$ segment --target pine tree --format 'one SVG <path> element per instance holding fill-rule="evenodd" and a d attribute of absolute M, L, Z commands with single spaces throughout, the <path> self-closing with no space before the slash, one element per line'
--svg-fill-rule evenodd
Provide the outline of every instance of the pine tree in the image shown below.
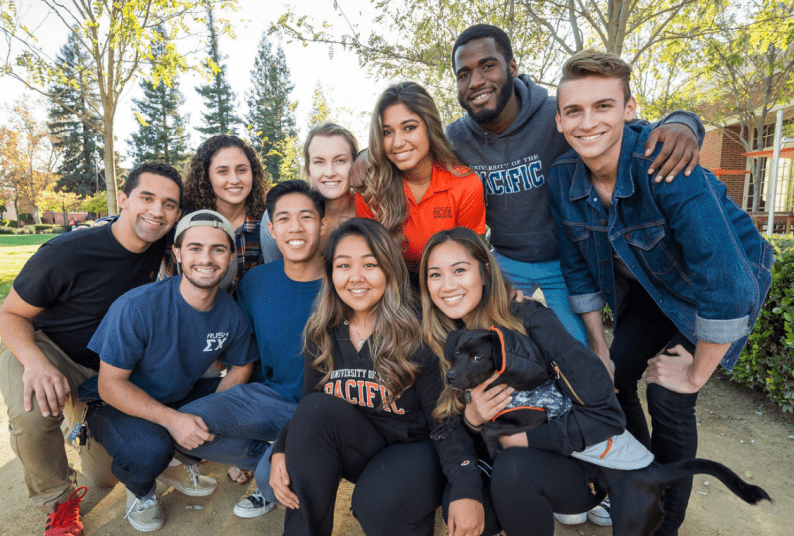
<path fill-rule="evenodd" d="M 247 100 L 249 114 L 246 119 L 251 143 L 263 159 L 273 180 L 277 182 L 281 179 L 281 166 L 284 156 L 278 147 L 285 139 L 296 136 L 296 123 L 294 115 L 295 103 L 290 102 L 289 95 L 294 86 L 290 83 L 290 73 L 283 50 L 279 47 L 275 53 L 264 34 L 258 46 L 258 51 L 251 74 L 252 90 L 248 93 Z"/>
<path fill-rule="evenodd" d="M 178 86 L 178 81 L 175 76 L 170 82 L 170 86 L 163 80 L 142 80 L 141 84 L 144 94 L 143 99 L 133 99 L 138 119 L 138 132 L 132 134 L 130 142 L 133 167 L 144 162 L 158 160 L 177 166 L 185 162 L 189 156 L 186 142 L 187 135 L 185 129 L 189 117 L 180 115 L 179 108 L 184 105 L 185 100 Z M 160 56 L 168 44 L 166 33 L 160 32 L 163 40 L 152 45 L 155 58 Z"/>
<path fill-rule="evenodd" d="M 230 133 L 241 123 L 239 119 L 234 113 L 234 109 L 236 97 L 225 76 L 226 68 L 221 62 L 227 58 L 219 53 L 218 36 L 215 26 L 213 10 L 210 6 L 207 10 L 207 24 L 210 36 L 210 56 L 207 62 L 207 68 L 213 77 L 208 84 L 196 88 L 197 92 L 204 98 L 206 111 L 202 114 L 201 127 L 196 127 L 196 130 L 207 136 Z"/>
<path fill-rule="evenodd" d="M 91 74 L 91 59 L 81 47 L 74 33 L 70 32 L 67 42 L 61 49 L 56 61 L 59 68 L 63 69 L 67 81 L 58 81 L 51 86 L 50 90 L 59 96 L 64 106 L 51 102 L 48 113 L 48 128 L 55 141 L 55 147 L 63 151 L 61 164 L 56 172 L 61 176 L 56 185 L 56 189 L 83 195 L 92 195 L 98 190 L 105 190 L 104 177 L 100 176 L 103 165 L 103 151 L 100 132 L 90 127 L 88 121 L 101 126 L 102 120 L 98 111 L 98 106 L 95 81 Z"/>

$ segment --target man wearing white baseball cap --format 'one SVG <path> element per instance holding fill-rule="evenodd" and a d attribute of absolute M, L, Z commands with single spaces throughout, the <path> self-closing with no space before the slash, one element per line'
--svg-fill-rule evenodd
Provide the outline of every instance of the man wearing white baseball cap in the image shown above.
<path fill-rule="evenodd" d="M 114 302 L 88 345 L 101 359 L 98 378 L 85 381 L 78 391 L 82 400 L 94 400 L 86 418 L 90 435 L 102 445 L 113 459 L 112 472 L 127 488 L 127 519 L 135 529 L 146 532 L 159 529 L 164 524 L 164 513 L 156 492 L 156 481 L 172 460 L 176 447 L 188 451 L 216 438 L 202 418 L 181 409 L 189 402 L 248 381 L 255 353 L 249 354 L 250 335 L 247 319 L 232 297 L 218 290 L 234 256 L 234 232 L 226 217 L 209 210 L 200 210 L 185 216 L 177 225 L 173 254 L 180 265 L 182 274 L 127 292 Z M 187 466 L 193 477 L 193 489 L 182 491 L 195 495 L 210 495 L 215 489 L 214 480 L 199 475 L 195 467 Z M 222 378 L 201 378 L 202 374 L 216 358 L 228 366 L 227 374 Z"/>

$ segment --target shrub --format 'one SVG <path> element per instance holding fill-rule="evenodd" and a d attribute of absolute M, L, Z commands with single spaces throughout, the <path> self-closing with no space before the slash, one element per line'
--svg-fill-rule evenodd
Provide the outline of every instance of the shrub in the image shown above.
<path fill-rule="evenodd" d="M 15 229 L 19 227 L 19 224 L 17 220 L 9 220 L 7 226 L 11 228 L 15 228 Z"/>
<path fill-rule="evenodd" d="M 26 222 L 30 223 L 34 221 L 32 214 L 28 213 L 22 213 L 18 215 L 18 220 L 21 222 Z"/>
<path fill-rule="evenodd" d="M 8 227 L 10 222 L 8 219 L 3 219 L 1 220 L 0 221 L 0 226 L 4 227 Z"/>
<path fill-rule="evenodd" d="M 747 344 L 731 374 L 731 379 L 748 386 L 761 389 L 785 411 L 794 412 L 794 235 L 767 237 L 774 248 L 776 262 L 772 271 L 772 284 L 766 301 Z"/>
<path fill-rule="evenodd" d="M 8 227 L 0 227 L 0 234 L 16 234 L 16 233 L 15 229 Z"/>
<path fill-rule="evenodd" d="M 26 226 L 19 229 L 18 228 L 17 234 L 21 234 L 25 235 L 30 234 L 35 234 L 35 229 L 31 226 Z"/>
<path fill-rule="evenodd" d="M 53 224 L 36 224 L 31 226 L 34 228 L 36 234 L 45 234 L 47 233 L 56 226 Z"/>
<path fill-rule="evenodd" d="M 54 227 L 43 232 L 42 234 L 61 234 L 65 231 L 64 230 L 63 226 L 54 226 Z"/>

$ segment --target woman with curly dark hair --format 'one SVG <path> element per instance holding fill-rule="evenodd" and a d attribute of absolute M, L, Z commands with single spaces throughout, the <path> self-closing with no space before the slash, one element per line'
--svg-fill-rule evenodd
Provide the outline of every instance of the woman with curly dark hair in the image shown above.
<path fill-rule="evenodd" d="M 235 230 L 236 237 L 235 241 L 237 262 L 233 263 L 221 286 L 234 297 L 239 282 L 248 270 L 263 262 L 260 244 L 260 223 L 265 207 L 265 198 L 268 190 L 267 173 L 259 157 L 247 142 L 235 135 L 215 135 L 202 143 L 190 161 L 184 183 L 184 200 L 183 215 L 201 209 L 215 210 L 227 218 Z M 175 260 L 171 259 L 164 265 L 165 275 L 173 275 L 176 271 Z"/>

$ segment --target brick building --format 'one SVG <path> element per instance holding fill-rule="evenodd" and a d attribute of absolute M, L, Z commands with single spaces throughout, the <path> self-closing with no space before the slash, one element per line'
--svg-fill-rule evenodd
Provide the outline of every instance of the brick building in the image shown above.
<path fill-rule="evenodd" d="M 745 155 L 746 149 L 737 139 L 741 130 L 738 123 L 727 127 L 734 135 L 728 134 L 715 127 L 706 126 L 706 135 L 701 152 L 701 165 L 715 172 L 726 185 L 730 196 L 745 210 L 752 211 L 754 191 L 751 187 L 752 175 L 750 171 L 754 168 L 754 159 Z M 794 150 L 784 152 L 779 162 L 776 184 L 775 212 L 794 212 L 794 159 Z M 767 176 L 771 169 L 777 107 L 768 114 L 763 136 L 763 161 L 761 175 L 759 210 L 766 211 L 767 189 Z M 794 100 L 784 106 L 783 137 L 794 138 Z M 792 148 L 794 144 L 788 143 L 783 148 Z"/>

